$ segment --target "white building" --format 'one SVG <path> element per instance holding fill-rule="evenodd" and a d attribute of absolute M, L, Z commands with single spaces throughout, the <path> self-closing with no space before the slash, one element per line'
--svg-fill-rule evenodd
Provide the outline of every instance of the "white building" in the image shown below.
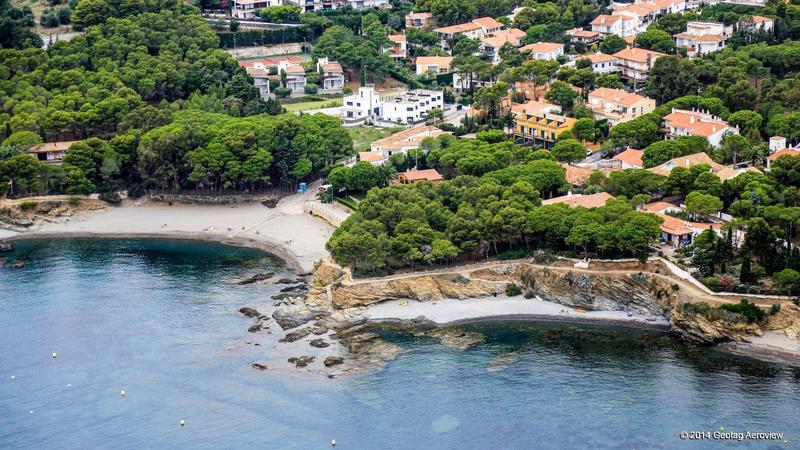
<path fill-rule="evenodd" d="M 675 138 L 683 136 L 697 136 L 706 138 L 709 143 L 712 147 L 719 147 L 723 139 L 726 134 L 739 134 L 738 128 L 730 126 L 728 123 L 713 115 L 706 112 L 683 110 L 673 108 L 671 113 L 664 117 L 664 126 L 667 138 Z"/>
<path fill-rule="evenodd" d="M 599 15 L 590 23 L 593 31 L 599 33 L 603 38 L 610 35 L 615 35 L 622 37 L 634 36 L 638 31 L 638 26 L 637 19 L 628 16 L 613 14 L 615 15 Z"/>
<path fill-rule="evenodd" d="M 295 93 L 299 93 L 303 91 L 307 82 L 304 68 L 301 66 L 296 64 L 286 65 L 281 64 L 279 67 L 279 74 L 281 69 L 286 75 L 285 87 L 291 89 Z"/>
<path fill-rule="evenodd" d="M 619 72 L 618 59 L 614 56 L 601 53 L 596 53 L 583 57 L 591 61 L 593 73 L 594 72 L 599 74 Z"/>
<path fill-rule="evenodd" d="M 720 50 L 724 48 L 728 37 L 727 36 L 724 24 L 715 22 L 692 21 L 687 23 L 687 28 L 686 32 L 674 35 L 677 46 L 686 48 L 688 56 L 702 55 Z"/>
<path fill-rule="evenodd" d="M 656 59 L 665 55 L 654 51 L 638 48 L 626 48 L 612 55 L 617 58 L 620 71 L 622 77 L 635 81 L 644 81 L 648 78 L 650 69 L 652 69 Z"/>
<path fill-rule="evenodd" d="M 320 74 L 320 89 L 329 92 L 340 92 L 343 88 L 345 83 L 344 72 L 339 62 L 337 61 L 331 61 L 327 58 L 319 58 L 316 65 L 318 73 Z"/>
<path fill-rule="evenodd" d="M 386 96 L 380 96 L 376 93 L 373 85 L 368 85 L 359 88 L 358 92 L 343 98 L 342 117 L 345 121 L 366 120 L 366 119 L 385 122 L 409 124 L 425 120 L 429 111 L 434 108 L 444 109 L 443 91 L 421 90 L 413 90 L 402 94 Z"/>
<path fill-rule="evenodd" d="M 541 60 L 556 60 L 559 56 L 564 54 L 564 45 L 559 43 L 541 42 L 531 44 L 524 46 L 519 49 L 522 52 L 530 51 L 530 59 Z"/>
<path fill-rule="evenodd" d="M 279 6 L 283 5 L 283 0 L 232 0 L 231 13 L 234 18 L 238 19 L 251 20 L 259 17 L 258 10 L 274 6 Z"/>
<path fill-rule="evenodd" d="M 439 35 L 442 49 L 448 49 L 450 41 L 457 35 L 463 35 L 469 38 L 479 40 L 500 30 L 503 28 L 503 24 L 490 17 L 484 17 L 475 19 L 470 22 L 444 27 L 437 28 L 433 30 Z"/>
<path fill-rule="evenodd" d="M 390 46 L 383 48 L 383 52 L 388 52 L 390 57 L 397 59 L 406 58 L 408 49 L 407 44 L 407 37 L 402 34 L 397 35 L 389 35 L 388 38 L 391 44 Z"/>
<path fill-rule="evenodd" d="M 444 105 L 443 95 L 443 91 L 438 91 L 419 89 L 410 91 L 404 94 L 398 95 L 388 99 L 381 104 L 381 120 L 388 122 L 411 124 L 427 119 L 427 114 L 431 109 L 436 108 L 443 109 Z"/>

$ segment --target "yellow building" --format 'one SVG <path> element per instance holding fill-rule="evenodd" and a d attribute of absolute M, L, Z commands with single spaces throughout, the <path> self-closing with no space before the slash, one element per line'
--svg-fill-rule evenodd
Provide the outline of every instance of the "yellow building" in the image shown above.
<path fill-rule="evenodd" d="M 529 101 L 528 103 L 512 105 L 512 114 L 514 118 L 514 134 L 516 138 L 524 143 L 549 148 L 555 143 L 559 134 L 572 129 L 575 124 L 576 119 L 557 114 L 554 111 L 561 111 L 558 106 L 539 101 Z"/>

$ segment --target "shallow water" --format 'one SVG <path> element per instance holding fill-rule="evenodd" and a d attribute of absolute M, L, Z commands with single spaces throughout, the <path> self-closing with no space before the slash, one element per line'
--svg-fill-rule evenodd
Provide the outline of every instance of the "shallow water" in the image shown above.
<path fill-rule="evenodd" d="M 407 350 L 380 372 L 337 380 L 259 372 L 248 366 L 267 350 L 246 344 L 250 322 L 235 311 L 241 306 L 265 300 L 280 287 L 267 285 L 235 286 L 223 282 L 246 271 L 276 270 L 277 262 L 251 250 L 190 241 L 86 240 L 21 242 L 13 256 L 29 261 L 23 269 L 0 268 L 0 448 L 330 448 L 329 441 L 336 438 L 338 448 L 625 448 L 730 447 L 731 442 L 681 442 L 680 431 L 782 431 L 790 442 L 738 442 L 741 448 L 797 448 L 800 441 L 800 370 L 728 356 L 674 342 L 662 335 L 630 329 L 555 324 L 505 323 L 470 325 L 487 336 L 487 342 L 467 352 L 453 351 L 426 339 L 387 335 Z M 486 365 L 496 357 L 510 352 L 503 363 Z"/>

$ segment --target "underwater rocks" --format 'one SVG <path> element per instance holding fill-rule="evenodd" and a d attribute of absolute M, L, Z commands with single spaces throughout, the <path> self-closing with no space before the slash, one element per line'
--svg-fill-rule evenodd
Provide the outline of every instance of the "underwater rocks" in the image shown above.
<path fill-rule="evenodd" d="M 253 368 L 262 371 L 266 370 L 269 368 L 265 365 L 260 363 L 252 363 L 251 366 Z"/>
<path fill-rule="evenodd" d="M 248 307 L 243 307 L 239 309 L 239 312 L 247 317 L 252 318 L 256 318 L 262 315 L 256 310 L 256 309 Z"/>
<path fill-rule="evenodd" d="M 241 285 L 245 285 L 252 284 L 257 282 L 266 280 L 274 276 L 276 274 L 273 272 L 267 272 L 255 274 L 249 277 L 236 282 L 236 284 Z"/>
<path fill-rule="evenodd" d="M 298 368 L 305 367 L 316 359 L 312 356 L 300 356 L 298 357 L 292 357 L 288 359 L 288 362 L 294 364 Z"/>
<path fill-rule="evenodd" d="M 9 252 L 13 251 L 14 248 L 12 244 L 3 242 L 0 242 L 0 252 Z"/>
<path fill-rule="evenodd" d="M 297 341 L 307 336 L 311 333 L 311 328 L 304 328 L 299 330 L 293 331 L 289 333 L 283 338 L 280 339 L 279 342 L 287 342 L 289 343 Z"/>
<path fill-rule="evenodd" d="M 319 348 L 325 348 L 330 346 L 330 344 L 323 339 L 319 338 L 310 341 L 309 344 L 314 347 Z"/>
<path fill-rule="evenodd" d="M 344 360 L 342 357 L 334 356 L 328 356 L 324 361 L 323 363 L 325 367 L 331 367 L 335 365 L 343 364 Z"/>

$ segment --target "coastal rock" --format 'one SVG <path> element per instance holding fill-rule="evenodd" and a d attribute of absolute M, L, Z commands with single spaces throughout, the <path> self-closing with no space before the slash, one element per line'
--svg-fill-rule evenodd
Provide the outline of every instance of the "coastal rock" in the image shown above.
<path fill-rule="evenodd" d="M 2 268 L 4 267 L 7 260 L 7 258 L 5 257 L 0 257 L 0 268 Z"/>
<path fill-rule="evenodd" d="M 326 258 L 320 266 L 314 271 L 312 284 L 319 287 L 330 285 L 341 279 L 344 275 L 344 273 L 339 266 L 331 262 Z"/>
<path fill-rule="evenodd" d="M 310 341 L 309 344 L 314 347 L 319 348 L 325 348 L 330 346 L 330 344 L 323 339 L 319 338 Z"/>
<path fill-rule="evenodd" d="M 20 268 L 22 268 L 26 266 L 27 262 L 25 259 L 16 259 L 8 266 L 15 269 Z"/>
<path fill-rule="evenodd" d="M 262 315 L 255 309 L 250 307 L 243 307 L 239 309 L 239 312 L 247 317 L 252 318 L 256 318 Z"/>
<path fill-rule="evenodd" d="M 294 342 L 303 338 L 309 335 L 311 331 L 310 328 L 305 328 L 288 333 L 284 338 L 280 339 L 280 342 Z"/>
<path fill-rule="evenodd" d="M 354 284 L 336 289 L 332 292 L 333 302 L 336 307 L 341 309 L 359 306 L 365 306 L 391 299 L 411 299 L 421 301 L 439 301 L 448 298 L 458 299 L 483 297 L 504 293 L 506 283 L 499 281 L 471 280 L 462 276 L 451 274 L 423 275 L 416 277 L 403 278 L 377 281 L 373 283 L 364 283 Z"/>
<path fill-rule="evenodd" d="M 255 333 L 260 331 L 263 329 L 263 325 L 260 323 L 253 325 L 252 326 L 248 328 L 248 332 Z"/>
<path fill-rule="evenodd" d="M 499 355 L 488 362 L 487 361 L 486 368 L 487 372 L 496 372 L 500 371 L 504 369 L 511 363 L 518 359 L 518 354 L 515 352 L 510 352 Z"/>
<path fill-rule="evenodd" d="M 295 292 L 287 292 L 289 293 L 284 293 L 278 294 L 271 296 L 271 299 L 276 300 L 297 299 L 305 299 L 306 296 L 304 292 L 302 295 Z"/>
<path fill-rule="evenodd" d="M 261 204 L 266 207 L 271 209 L 276 207 L 279 201 L 279 199 L 275 198 L 269 198 L 269 199 L 262 201 Z"/>
<path fill-rule="evenodd" d="M 327 333 L 328 329 L 326 326 L 322 325 L 315 325 L 315 326 L 311 328 L 311 332 L 316 335 L 321 335 Z M 2 267 L 1 264 L 0 267 Z"/>
<path fill-rule="evenodd" d="M 298 357 L 292 357 L 288 359 L 288 362 L 294 364 L 298 368 L 305 367 L 316 359 L 312 356 L 300 356 Z"/>
<path fill-rule="evenodd" d="M 334 356 L 328 356 L 323 362 L 324 366 L 327 367 L 332 367 L 332 366 L 341 364 L 345 361 L 342 357 Z"/>
<path fill-rule="evenodd" d="M 12 244 L 8 243 L 0 242 L 0 252 L 9 252 L 13 251 L 14 248 Z"/>
<path fill-rule="evenodd" d="M 251 366 L 253 368 L 262 371 L 266 370 L 269 368 L 265 365 L 260 363 L 252 363 Z"/>
<path fill-rule="evenodd" d="M 249 277 L 239 281 L 235 284 L 242 285 L 252 284 L 257 282 L 266 280 L 274 276 L 274 272 L 264 272 L 266 273 L 261 273 L 253 275 Z"/>
<path fill-rule="evenodd" d="M 465 351 L 473 346 L 485 341 L 485 336 L 479 333 L 465 331 L 462 329 L 454 327 L 444 327 L 446 328 L 437 329 L 426 332 L 425 335 L 438 339 L 442 345 L 460 351 Z"/>
<path fill-rule="evenodd" d="M 283 293 L 295 292 L 308 291 L 309 287 L 305 284 L 301 284 L 296 286 L 291 286 L 284 288 L 282 288 L 280 292 Z"/>
<path fill-rule="evenodd" d="M 293 280 L 288 278 L 282 278 L 277 281 L 276 280 L 276 284 L 293 284 L 298 282 L 297 280 Z"/>
<path fill-rule="evenodd" d="M 272 316 L 276 321 L 284 330 L 298 327 L 312 320 L 323 318 L 329 315 L 330 311 L 312 309 L 303 303 L 295 304 L 283 304 L 277 307 L 273 313 Z"/>

